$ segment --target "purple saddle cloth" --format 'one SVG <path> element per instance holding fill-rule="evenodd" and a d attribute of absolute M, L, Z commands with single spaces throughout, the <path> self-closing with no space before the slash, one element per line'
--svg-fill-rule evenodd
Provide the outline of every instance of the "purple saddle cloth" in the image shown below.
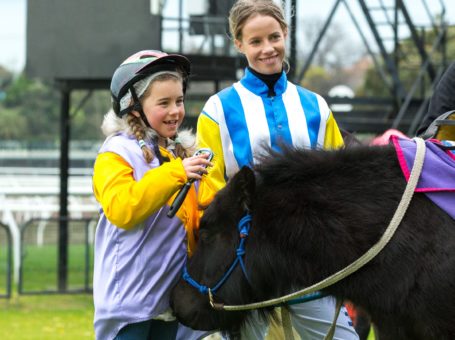
<path fill-rule="evenodd" d="M 440 147 L 443 143 L 434 139 L 424 141 L 426 145 L 426 150 L 423 168 L 415 192 L 423 192 L 436 204 L 449 214 L 455 220 L 455 154 Z M 404 176 L 408 182 L 411 170 L 414 163 L 416 152 L 416 142 L 410 139 L 400 138 L 396 136 L 392 136 L 391 141 L 395 147 L 398 159 Z"/>

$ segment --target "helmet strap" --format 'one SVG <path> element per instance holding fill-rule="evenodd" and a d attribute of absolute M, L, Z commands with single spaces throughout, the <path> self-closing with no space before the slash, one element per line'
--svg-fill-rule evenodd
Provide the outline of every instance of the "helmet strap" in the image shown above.
<path fill-rule="evenodd" d="M 148 120 L 144 112 L 141 104 L 134 88 L 134 86 L 131 86 L 130 89 L 134 103 L 134 104 L 131 108 L 131 110 L 134 110 L 140 113 L 141 118 L 145 124 L 148 128 L 152 128 L 148 121 Z"/>
<path fill-rule="evenodd" d="M 135 90 L 133 86 L 132 85 L 130 89 L 133 99 L 134 103 L 130 110 L 138 111 L 142 119 L 146 126 L 152 129 L 153 129 L 149 123 L 146 116 L 144 112 L 141 104 L 138 98 Z M 169 159 L 163 157 L 159 149 L 158 136 L 153 144 L 154 146 L 154 152 L 159 161 L 159 164 L 163 164 L 165 161 L 169 161 Z"/>

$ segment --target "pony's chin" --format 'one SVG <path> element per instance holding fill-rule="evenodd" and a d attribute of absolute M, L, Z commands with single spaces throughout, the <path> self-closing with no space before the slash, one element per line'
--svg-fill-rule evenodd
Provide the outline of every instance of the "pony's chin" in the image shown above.
<path fill-rule="evenodd" d="M 182 324 L 195 330 L 208 331 L 226 331 L 231 332 L 237 329 L 243 320 L 243 313 L 234 312 L 218 311 L 213 308 L 199 305 L 199 308 L 185 309 L 174 309 L 174 313 L 178 321 Z"/>
<path fill-rule="evenodd" d="M 220 329 L 219 324 L 218 325 L 214 314 L 218 312 L 214 310 L 209 306 L 208 299 L 202 299 L 202 296 L 195 296 L 193 292 L 186 285 L 178 284 L 171 294 L 170 305 L 173 312 L 179 322 L 184 325 L 193 329 L 207 331 Z"/>
<path fill-rule="evenodd" d="M 225 328 L 221 324 L 215 321 L 212 314 L 208 311 L 203 311 L 199 310 L 194 312 L 190 315 L 182 316 L 177 313 L 176 316 L 178 321 L 184 325 L 191 328 L 196 330 L 207 331 L 219 330 Z M 211 312 L 214 313 L 213 309 Z"/>

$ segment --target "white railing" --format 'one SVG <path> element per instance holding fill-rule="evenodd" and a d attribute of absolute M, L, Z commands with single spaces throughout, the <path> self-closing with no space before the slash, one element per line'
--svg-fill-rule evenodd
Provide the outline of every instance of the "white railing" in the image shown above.
<path fill-rule="evenodd" d="M 46 220 L 53 216 L 57 216 L 60 210 L 59 199 L 60 192 L 58 175 L 28 175 L 16 174 L 0 175 L 0 213 L 1 221 L 8 227 L 11 232 L 13 247 L 14 271 L 13 269 L 14 282 L 18 283 L 21 257 L 20 252 L 21 247 L 20 226 L 31 219 L 34 218 L 41 220 L 37 229 L 37 244 L 42 243 L 45 227 L 46 229 Z M 88 215 L 97 216 L 99 208 L 93 196 L 91 180 L 91 176 L 70 176 L 68 182 L 68 212 L 70 218 L 81 218 Z M 93 231 L 88 234 L 93 236 Z M 95 225 L 89 227 L 93 229 Z"/>

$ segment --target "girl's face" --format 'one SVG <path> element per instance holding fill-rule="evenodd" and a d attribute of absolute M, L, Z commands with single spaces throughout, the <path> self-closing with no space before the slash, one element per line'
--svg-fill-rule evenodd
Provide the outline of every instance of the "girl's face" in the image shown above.
<path fill-rule="evenodd" d="M 255 15 L 247 19 L 241 33 L 241 40 L 235 40 L 235 44 L 238 50 L 246 56 L 249 66 L 256 71 L 263 74 L 272 74 L 281 72 L 285 53 L 285 40 L 287 35 L 287 31 L 283 31 L 278 21 L 271 16 Z"/>
<path fill-rule="evenodd" d="M 142 105 L 144 112 L 151 127 L 162 137 L 169 138 L 175 136 L 179 127 L 181 124 L 185 115 L 184 103 L 183 86 L 181 81 L 176 79 L 169 79 L 167 80 L 157 80 L 153 81 L 148 90 L 149 95 L 144 98 Z M 134 112 L 135 116 L 139 116 L 139 112 Z"/>

